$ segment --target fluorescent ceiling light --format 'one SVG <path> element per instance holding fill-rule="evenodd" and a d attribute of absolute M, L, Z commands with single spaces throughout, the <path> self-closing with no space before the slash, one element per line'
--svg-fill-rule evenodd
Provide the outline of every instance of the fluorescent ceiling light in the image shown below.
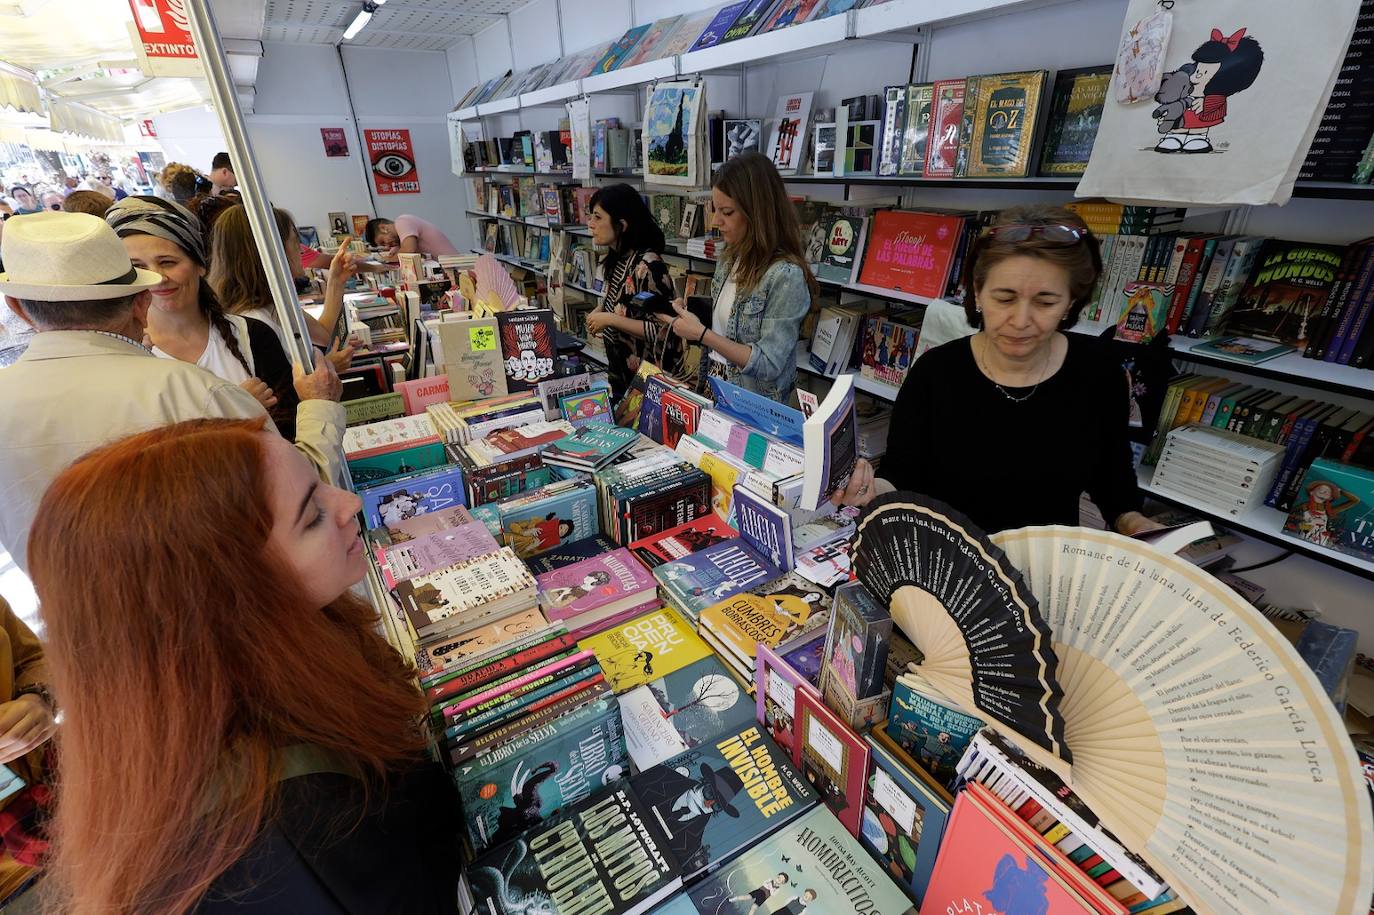
<path fill-rule="evenodd" d="M 373 13 L 365 9 L 358 13 L 352 22 L 343 33 L 343 40 L 350 40 L 358 34 L 368 23 L 371 20 Z"/>

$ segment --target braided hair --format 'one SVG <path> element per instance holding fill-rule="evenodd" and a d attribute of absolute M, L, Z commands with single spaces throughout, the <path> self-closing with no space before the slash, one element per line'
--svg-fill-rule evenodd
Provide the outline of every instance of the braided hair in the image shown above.
<path fill-rule="evenodd" d="M 242 351 L 232 324 L 228 319 L 212 287 L 206 277 L 201 277 L 198 286 L 198 302 L 200 310 L 206 317 L 212 328 L 219 333 L 229 351 L 242 366 L 249 377 L 254 374 Z"/>

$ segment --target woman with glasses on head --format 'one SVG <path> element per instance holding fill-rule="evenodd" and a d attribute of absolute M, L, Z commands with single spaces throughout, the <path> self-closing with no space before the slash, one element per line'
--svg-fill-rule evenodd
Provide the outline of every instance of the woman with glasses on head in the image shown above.
<path fill-rule="evenodd" d="M 832 499 L 862 505 L 878 493 L 894 489 L 919 492 L 951 505 L 989 533 L 1028 525 L 1079 524 L 1079 496 L 1086 491 L 1115 531 L 1132 534 L 1158 526 L 1143 516 L 1128 438 L 1129 396 L 1125 374 L 1093 338 L 1066 334 L 1089 301 L 1102 268 L 1098 243 L 1078 216 L 1063 208 L 1040 206 L 1005 210 L 974 244 L 967 263 L 966 317 L 977 333 L 931 350 L 914 364 L 898 395 L 892 418 L 888 454 L 881 480 L 862 459 L 846 489 Z"/>

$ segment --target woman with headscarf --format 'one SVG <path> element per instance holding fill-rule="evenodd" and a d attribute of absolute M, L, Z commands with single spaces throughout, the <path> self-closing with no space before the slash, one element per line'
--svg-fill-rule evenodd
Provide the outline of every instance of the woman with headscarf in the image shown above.
<path fill-rule="evenodd" d="M 292 385 L 292 365 L 273 328 L 258 320 L 224 312 L 206 278 L 208 270 L 205 242 L 199 219 L 182 205 L 150 196 L 132 196 L 111 206 L 105 219 L 122 239 L 132 262 L 139 267 L 162 274 L 164 282 L 153 289 L 152 306 L 148 311 L 146 334 L 154 355 L 192 363 L 227 381 L 235 382 L 258 398 L 270 414 L 285 439 L 294 440 L 299 398 Z"/>

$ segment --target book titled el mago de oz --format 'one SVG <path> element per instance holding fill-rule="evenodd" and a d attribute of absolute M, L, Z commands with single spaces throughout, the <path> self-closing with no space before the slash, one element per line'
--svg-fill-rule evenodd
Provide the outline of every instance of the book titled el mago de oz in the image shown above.
<path fill-rule="evenodd" d="M 719 733 L 707 742 L 679 754 L 631 778 L 631 785 L 668 837 L 668 848 L 681 866 L 683 879 L 690 881 L 719 867 L 723 861 L 816 806 L 818 793 L 794 767 L 785 753 L 753 721 L 742 727 Z"/>

